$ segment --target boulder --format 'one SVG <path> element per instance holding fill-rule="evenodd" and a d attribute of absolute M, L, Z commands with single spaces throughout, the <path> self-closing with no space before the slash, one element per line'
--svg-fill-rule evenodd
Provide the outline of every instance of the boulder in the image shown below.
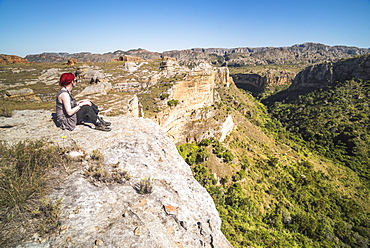
<path fill-rule="evenodd" d="M 36 95 L 32 89 L 28 88 L 22 88 L 24 89 L 14 90 L 7 90 L 5 93 L 4 97 L 7 98 L 11 98 L 16 99 L 19 101 L 24 101 L 37 102 L 41 102 L 41 99 Z"/>
<path fill-rule="evenodd" d="M 126 71 L 132 73 L 138 70 L 145 62 L 139 62 L 141 63 L 133 62 L 125 62 L 124 69 Z"/>
<path fill-rule="evenodd" d="M 78 59 L 68 59 L 67 64 L 70 65 L 74 65 L 78 63 Z"/>
<path fill-rule="evenodd" d="M 44 70 L 38 78 L 38 81 L 40 81 L 48 85 L 58 84 L 60 77 L 63 72 L 62 72 L 57 68 L 52 68 L 50 69 Z"/>
<path fill-rule="evenodd" d="M 92 85 L 86 87 L 83 91 L 79 93 L 76 97 L 79 97 L 90 94 L 107 94 L 108 91 L 112 89 L 112 87 L 111 83 L 105 82 L 102 82 Z"/>
<path fill-rule="evenodd" d="M 79 79 L 86 79 L 90 80 L 90 83 L 97 83 L 106 81 L 106 77 L 104 73 L 99 70 L 99 69 L 85 65 L 81 65 L 83 66 L 78 67 L 75 73 L 76 78 Z"/>
<path fill-rule="evenodd" d="M 5 96 L 12 97 L 22 96 L 34 94 L 34 91 L 32 89 L 28 88 L 22 88 L 24 89 L 14 90 L 7 90 L 5 94 L 7 95 Z"/>

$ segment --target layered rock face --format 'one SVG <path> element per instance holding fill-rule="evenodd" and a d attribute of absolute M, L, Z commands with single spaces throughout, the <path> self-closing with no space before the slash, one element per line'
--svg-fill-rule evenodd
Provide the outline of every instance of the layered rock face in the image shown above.
<path fill-rule="evenodd" d="M 101 151 L 104 156 L 104 166 L 107 173 L 112 173 L 117 170 L 127 171 L 132 178 L 118 182 L 104 183 L 92 180 L 85 172 L 90 168 L 88 159 L 84 168 L 79 169 L 67 177 L 61 185 L 56 185 L 49 197 L 55 200 L 62 199 L 61 220 L 61 232 L 47 239 L 33 234 L 34 240 L 20 245 L 17 247 L 92 247 L 96 245 L 100 247 L 207 247 L 232 247 L 220 230 L 221 222 L 212 199 L 206 191 L 193 177 L 190 168 L 178 153 L 175 145 L 159 126 L 149 119 L 135 118 L 128 116 L 123 116 L 104 118 L 112 122 L 112 132 L 99 132 L 85 125 L 77 126 L 76 130 L 72 132 L 62 130 L 56 127 L 51 119 L 51 111 L 26 111 L 17 111 L 12 118 L 0 117 L 1 135 L 2 139 L 11 142 L 16 142 L 21 139 L 37 139 L 41 138 L 52 140 L 62 146 L 77 144 L 88 154 L 97 149 Z M 137 191 L 142 179 L 150 178 L 153 191 L 149 194 L 141 194 Z"/>
<path fill-rule="evenodd" d="M 354 79 L 370 80 L 370 55 L 365 55 L 341 61 L 335 63 L 329 62 L 308 67 L 296 75 L 291 85 L 288 89 L 271 96 L 264 101 L 265 104 L 271 104 L 276 101 L 290 101 L 296 99 L 300 95 L 319 89 L 334 85 L 338 82 L 343 82 L 347 80 Z"/>
<path fill-rule="evenodd" d="M 223 84 L 227 85 L 232 83 L 232 79 L 227 68 L 214 68 L 206 64 L 201 64 L 200 66 L 195 68 L 187 74 L 186 78 L 182 81 L 176 82 L 172 88 L 169 99 L 172 98 L 179 101 L 177 105 L 163 110 L 154 116 L 153 120 L 157 122 L 169 136 L 173 138 L 176 143 L 189 141 L 188 136 L 192 131 L 188 124 L 200 120 L 205 120 L 212 116 L 212 112 L 202 111 L 200 109 L 211 106 L 215 101 L 217 94 L 215 90 L 218 84 Z M 213 132 L 208 136 L 214 136 Z M 201 137 L 205 139 L 208 135 Z"/>
<path fill-rule="evenodd" d="M 233 79 L 237 87 L 243 89 L 248 90 L 256 94 L 264 92 L 267 88 L 289 84 L 290 85 L 296 74 L 288 72 L 272 70 L 270 70 L 262 75 L 256 74 L 237 74 L 233 75 Z"/>
<path fill-rule="evenodd" d="M 334 83 L 338 81 L 342 82 L 353 78 L 365 80 L 370 80 L 370 55 L 363 55 L 365 56 L 358 57 L 335 63 L 326 63 L 308 67 L 297 75 L 288 90 L 290 91 L 301 90 L 314 90 L 319 88 L 323 88 Z"/>

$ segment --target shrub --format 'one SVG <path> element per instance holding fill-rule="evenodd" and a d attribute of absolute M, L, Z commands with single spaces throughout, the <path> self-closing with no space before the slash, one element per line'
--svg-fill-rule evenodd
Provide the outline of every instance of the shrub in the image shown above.
<path fill-rule="evenodd" d="M 203 149 L 204 148 L 202 148 L 198 150 L 196 154 L 196 162 L 198 163 L 205 162 L 210 156 L 210 154 Z"/>
<path fill-rule="evenodd" d="M 211 139 L 203 139 L 200 143 L 199 141 L 199 146 L 208 146 L 212 143 Z"/>
<path fill-rule="evenodd" d="M 169 93 L 163 93 L 160 97 L 161 100 L 163 100 L 167 99 L 170 95 Z"/>
<path fill-rule="evenodd" d="M 172 99 L 167 102 L 168 106 L 173 107 L 178 105 L 179 101 L 180 100 Z"/>
<path fill-rule="evenodd" d="M 139 184 L 137 184 L 135 188 L 138 193 L 141 194 L 149 194 L 153 192 L 153 180 L 149 178 L 144 178 L 146 179 L 141 179 Z"/>
<path fill-rule="evenodd" d="M 233 153 L 229 150 L 226 151 L 222 153 L 222 157 L 224 160 L 224 162 L 229 162 L 233 161 L 234 157 Z"/>
<path fill-rule="evenodd" d="M 241 170 L 236 173 L 237 174 L 233 176 L 233 181 L 238 181 L 243 179 L 246 178 L 246 174 L 245 170 L 241 169 L 243 170 Z"/>
<path fill-rule="evenodd" d="M 100 150 L 93 150 L 91 156 L 91 158 L 92 160 L 101 161 L 103 160 L 103 155 Z"/>

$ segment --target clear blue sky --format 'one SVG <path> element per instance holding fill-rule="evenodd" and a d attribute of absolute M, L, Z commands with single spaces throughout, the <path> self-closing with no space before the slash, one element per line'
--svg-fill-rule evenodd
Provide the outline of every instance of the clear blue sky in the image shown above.
<path fill-rule="evenodd" d="M 343 45 L 370 48 L 370 0 L 287 0 L 283 1 L 273 0 L 163 0 L 85 0 L 0 0 L 0 54 L 13 54 L 23 57 L 27 55 L 45 52 L 66 52 L 70 53 L 83 52 L 102 53 L 140 48 L 158 52 L 187 49 L 199 47 L 205 48 L 216 47 L 223 48 L 272 46 L 277 47 L 285 47 L 306 42 L 314 42 L 330 45 Z"/>

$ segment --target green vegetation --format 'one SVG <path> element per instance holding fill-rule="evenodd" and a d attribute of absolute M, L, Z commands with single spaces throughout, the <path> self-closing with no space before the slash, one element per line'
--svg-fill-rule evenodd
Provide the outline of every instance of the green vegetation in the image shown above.
<path fill-rule="evenodd" d="M 222 227 L 223 232 L 235 247 L 305 247 L 336 247 L 340 246 L 361 247 L 368 245 L 370 233 L 368 200 L 368 191 L 363 188 L 358 188 L 357 197 L 352 197 L 348 191 L 342 192 L 338 191 L 337 187 L 344 187 L 337 184 L 334 171 L 328 174 L 314 169 L 314 165 L 306 160 L 290 164 L 283 163 L 275 156 L 251 165 L 247 168 L 244 160 L 244 169 L 236 170 L 235 174 L 225 176 L 218 181 L 206 162 L 197 159 L 202 152 L 202 143 L 183 144 L 178 147 L 180 153 L 191 166 L 195 178 L 206 188 L 213 198 L 223 222 Z M 348 187 L 361 187 L 355 174 L 340 166 L 338 170 L 350 177 L 344 180 Z M 218 156 L 215 154 L 207 154 L 211 156 Z M 356 179 L 356 183 L 350 182 Z"/>
<path fill-rule="evenodd" d="M 168 101 L 167 104 L 168 106 L 173 107 L 178 105 L 179 101 L 180 100 L 172 99 Z"/>
<path fill-rule="evenodd" d="M 283 123 L 287 130 L 305 140 L 307 145 L 321 154 L 339 163 L 342 163 L 358 173 L 365 183 L 369 185 L 370 181 L 369 169 L 370 167 L 370 128 L 369 114 L 370 81 L 354 80 L 351 80 L 338 84 L 326 90 L 316 91 L 304 96 L 300 96 L 298 100 L 287 103 L 276 102 L 271 108 L 271 112 L 276 119 Z"/>
<path fill-rule="evenodd" d="M 163 100 L 167 99 L 170 95 L 169 93 L 163 93 L 160 97 L 161 100 Z"/>
<path fill-rule="evenodd" d="M 208 191 L 214 200 L 222 221 L 222 231 L 235 247 L 368 247 L 370 243 L 370 217 L 368 165 L 369 124 L 367 115 L 369 104 L 369 82 L 350 80 L 326 91 L 315 92 L 290 103 L 277 103 L 270 109 L 276 119 L 270 118 L 265 107 L 248 94 L 236 91 L 233 87 L 219 89 L 223 107 L 231 114 L 238 125 L 237 129 L 221 144 L 213 138 L 178 146 L 179 152 L 191 167 L 195 177 Z M 222 159 L 222 153 L 228 149 L 233 156 L 232 161 Z"/>

